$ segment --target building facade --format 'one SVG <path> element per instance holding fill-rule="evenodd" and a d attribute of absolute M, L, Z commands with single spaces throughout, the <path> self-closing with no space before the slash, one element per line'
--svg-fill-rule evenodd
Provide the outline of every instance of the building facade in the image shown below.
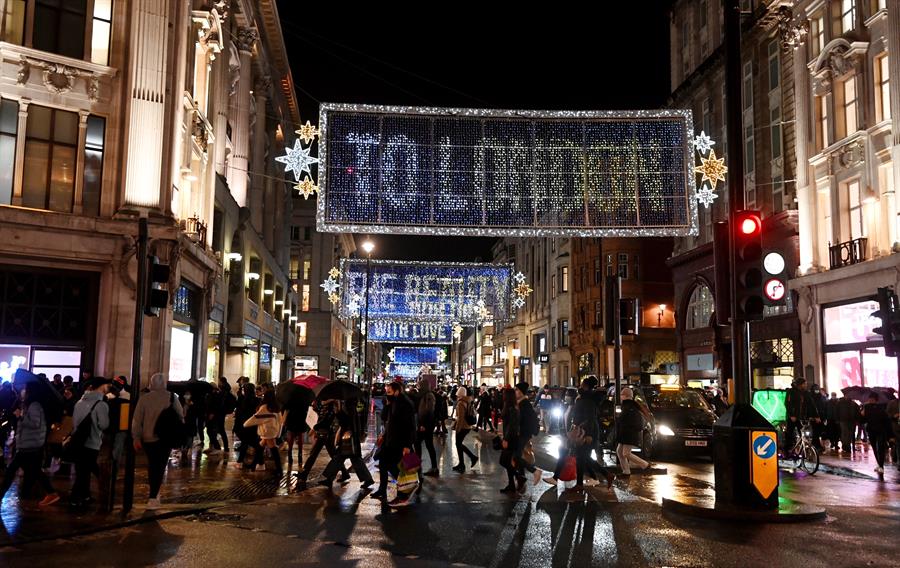
<path fill-rule="evenodd" d="M 879 321 L 869 316 L 879 307 L 875 299 L 877 287 L 888 286 L 900 291 L 900 211 L 894 188 L 900 186 L 900 86 L 894 78 L 900 76 L 900 2 L 895 0 L 794 1 L 792 21 L 795 95 L 794 106 L 797 124 L 797 196 L 799 203 L 799 271 L 789 285 L 798 298 L 798 313 L 807 376 L 831 391 L 854 385 L 898 387 L 898 358 L 885 356 L 881 337 L 872 333 Z"/>
<path fill-rule="evenodd" d="M 790 2 L 747 0 L 742 3 L 742 148 L 730 148 L 726 142 L 725 83 L 724 13 L 722 2 L 681 0 L 671 6 L 671 94 L 668 106 L 692 109 L 697 133 L 703 131 L 715 140 L 714 151 L 726 160 L 739 150 L 743 155 L 745 175 L 743 182 L 746 209 L 759 210 L 763 219 L 764 249 L 780 252 L 785 258 L 789 274 L 793 275 L 798 265 L 797 169 L 793 158 L 800 127 L 795 118 L 794 57 L 792 48 Z M 673 272 L 677 347 L 682 380 L 701 383 L 724 382 L 731 376 L 730 329 L 715 317 L 716 282 L 713 239 L 715 222 L 727 221 L 729 203 L 726 189 L 720 186 L 717 198 L 710 207 L 699 206 L 699 235 L 676 239 L 672 258 L 667 261 Z M 767 308 L 764 321 L 751 323 L 751 361 L 754 388 L 784 388 L 803 371 L 799 325 L 794 308 L 797 298 L 789 296 L 785 306 Z"/>
<path fill-rule="evenodd" d="M 289 317 L 275 308 L 295 304 L 287 280 L 287 256 L 283 249 L 284 215 L 290 210 L 289 189 L 271 164 L 287 133 L 300 121 L 274 2 L 201 2 L 89 0 L 83 3 L 55 3 L 4 1 L 0 18 L 0 223 L 0 366 L 7 375 L 14 364 L 49 374 L 131 374 L 136 272 L 135 245 L 139 217 L 149 219 L 150 253 L 171 267 L 169 308 L 144 322 L 142 377 L 162 371 L 175 380 L 245 374 L 257 380 L 271 378 L 279 357 L 290 356 L 293 333 Z"/>

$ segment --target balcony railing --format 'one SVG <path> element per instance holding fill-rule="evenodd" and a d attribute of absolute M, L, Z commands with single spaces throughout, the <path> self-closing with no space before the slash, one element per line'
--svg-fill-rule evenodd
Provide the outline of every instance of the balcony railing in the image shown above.
<path fill-rule="evenodd" d="M 834 269 L 859 263 L 866 261 L 867 249 L 867 237 L 861 237 L 859 238 L 829 246 L 830 269 Z"/>
<path fill-rule="evenodd" d="M 197 214 L 193 217 L 183 220 L 184 234 L 202 248 L 206 248 L 206 240 L 207 228 L 206 224 L 202 222 Z"/>

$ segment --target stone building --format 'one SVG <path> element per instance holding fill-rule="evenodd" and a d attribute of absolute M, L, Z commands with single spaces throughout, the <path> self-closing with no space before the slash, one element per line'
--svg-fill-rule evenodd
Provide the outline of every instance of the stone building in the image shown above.
<path fill-rule="evenodd" d="M 135 301 L 135 242 L 139 217 L 149 218 L 150 252 L 171 267 L 169 309 L 145 321 L 142 372 L 144 379 L 160 370 L 176 380 L 245 374 L 256 380 L 275 378 L 282 357 L 291 357 L 295 340 L 288 310 L 296 303 L 287 278 L 288 255 L 284 246 L 290 213 L 290 188 L 271 161 L 300 121 L 274 1 L 191 2 L 98 0 L 56 3 L 21 0 L 4 2 L 0 15 L 0 250 L 0 368 L 8 372 L 13 360 L 40 373 L 130 375 Z"/>

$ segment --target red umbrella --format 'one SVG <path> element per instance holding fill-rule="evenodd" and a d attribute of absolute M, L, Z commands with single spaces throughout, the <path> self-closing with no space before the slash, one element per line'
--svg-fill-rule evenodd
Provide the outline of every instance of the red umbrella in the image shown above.
<path fill-rule="evenodd" d="M 299 375 L 292 380 L 291 382 L 296 385 L 308 388 L 317 392 L 323 385 L 329 382 L 329 379 L 325 377 L 317 375 Z"/>

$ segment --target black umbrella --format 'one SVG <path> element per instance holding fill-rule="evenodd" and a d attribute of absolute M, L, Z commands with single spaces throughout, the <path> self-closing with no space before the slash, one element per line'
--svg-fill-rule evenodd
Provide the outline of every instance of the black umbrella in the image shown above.
<path fill-rule="evenodd" d="M 358 385 L 345 380 L 335 380 L 323 385 L 318 392 L 317 400 L 353 400 L 363 398 L 363 392 Z"/>
<path fill-rule="evenodd" d="M 311 389 L 298 385 L 290 380 L 286 382 L 280 383 L 276 386 L 276 399 L 282 409 L 305 413 L 315 398 L 315 394 Z"/>
<path fill-rule="evenodd" d="M 864 404 L 868 402 L 870 396 L 874 394 L 877 398 L 877 403 L 886 403 L 894 398 L 893 394 L 894 389 L 887 387 L 874 387 L 852 386 L 841 389 L 841 391 L 846 397 L 860 402 Z"/>
<path fill-rule="evenodd" d="M 47 422 L 50 424 L 59 422 L 62 418 L 64 401 L 62 395 L 45 376 L 36 375 L 24 369 L 17 369 L 14 376 L 13 384 L 17 391 L 27 387 L 31 397 L 43 406 Z"/>

